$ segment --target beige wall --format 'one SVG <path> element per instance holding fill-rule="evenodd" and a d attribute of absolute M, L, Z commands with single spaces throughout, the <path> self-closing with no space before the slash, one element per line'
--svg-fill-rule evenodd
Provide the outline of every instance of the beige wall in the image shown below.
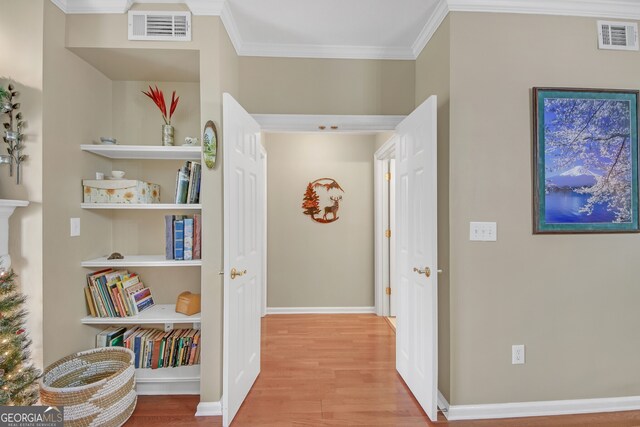
<path fill-rule="evenodd" d="M 36 365 L 42 366 L 43 362 L 42 306 L 43 298 L 43 277 L 42 264 L 43 250 L 42 239 L 43 206 L 42 170 L 43 160 L 43 71 L 43 0 L 22 1 L 14 0 L 0 0 L 0 85 L 6 88 L 8 82 L 13 82 L 20 95 L 18 99 L 21 104 L 21 110 L 27 123 L 24 154 L 30 156 L 23 166 L 22 185 L 16 185 L 15 177 L 9 178 L 9 168 L 5 165 L 0 166 L 0 198 L 30 200 L 29 208 L 17 208 L 10 220 L 10 236 L 9 251 L 12 258 L 14 271 L 19 275 L 18 282 L 22 290 L 28 297 L 29 314 L 26 326 L 32 340 L 32 358 Z M 1 153 L 6 154 L 5 143 L 1 141 Z M 4 123 L 6 116 L 2 115 L 0 122 Z"/>
<path fill-rule="evenodd" d="M 375 135 L 321 134 L 287 134 L 265 134 L 264 140 L 268 158 L 267 170 L 268 200 L 268 247 L 267 266 L 268 278 L 267 307 L 374 307 L 373 226 L 373 154 L 375 150 Z M 316 223 L 302 213 L 301 204 L 308 183 L 324 177 L 335 179 L 344 190 L 337 221 L 329 224 Z M 325 194 L 319 191 L 321 210 L 331 202 Z"/>
<path fill-rule="evenodd" d="M 240 57 L 240 77 L 241 87 L 239 101 L 250 113 L 296 114 L 384 114 L 388 115 L 407 114 L 414 109 L 414 61 L 408 61 L 276 58 Z"/>
<path fill-rule="evenodd" d="M 108 135 L 111 131 L 111 103 L 112 83 L 105 76 L 65 49 L 65 15 L 49 1 L 44 1 L 44 138 L 43 187 L 44 223 L 42 238 L 45 250 L 43 262 L 44 276 L 44 360 L 47 365 L 68 354 L 91 347 L 94 342 L 96 329 L 79 325 L 79 318 L 88 315 L 82 289 L 87 271 L 80 266 L 80 260 L 94 258 L 105 254 L 111 246 L 111 229 L 108 212 L 98 215 L 81 209 L 81 179 L 93 176 L 95 170 L 108 170 L 108 161 L 100 157 L 86 154 L 79 150 L 79 144 L 89 143 L 99 135 Z M 81 237 L 69 237 L 69 220 L 73 216 L 81 219 Z M 68 333 L 59 333 L 62 324 Z"/>
<path fill-rule="evenodd" d="M 454 13 L 451 18 L 451 148 L 450 153 L 451 261 L 451 404 L 471 404 L 640 395 L 637 326 L 640 322 L 639 262 L 640 237 L 636 234 L 612 235 L 532 235 L 532 184 L 531 87 L 536 86 L 636 89 L 640 86 L 640 58 L 637 52 L 598 51 L 595 19 L 523 15 Z M 469 221 L 498 221 L 498 241 L 494 243 L 468 242 Z M 511 365 L 511 344 L 526 344 L 526 365 Z"/>
<path fill-rule="evenodd" d="M 445 398 L 450 399 L 450 288 L 449 219 L 449 172 L 450 78 L 450 21 L 447 17 L 417 59 L 416 64 L 416 94 L 415 101 L 416 107 L 433 95 L 438 96 L 438 137 L 437 149 L 438 156 L 438 268 L 443 271 L 438 276 L 438 386 Z"/>

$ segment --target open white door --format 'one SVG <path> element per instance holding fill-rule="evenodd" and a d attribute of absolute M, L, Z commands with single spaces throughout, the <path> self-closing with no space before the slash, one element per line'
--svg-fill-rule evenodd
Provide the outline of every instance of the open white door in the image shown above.
<path fill-rule="evenodd" d="M 229 94 L 223 93 L 223 146 L 224 192 L 224 305 L 223 360 L 223 392 L 222 405 L 224 426 L 229 426 L 260 372 L 260 352 L 263 237 L 260 198 L 262 185 L 260 150 L 260 126 Z"/>
<path fill-rule="evenodd" d="M 395 130 L 398 137 L 396 145 L 396 278 L 395 283 L 398 296 L 396 344 L 396 368 L 432 422 L 437 420 L 437 385 L 438 381 L 437 338 L 437 149 L 437 134 L 436 130 L 437 106 L 436 96 L 432 96 L 401 122 Z"/>

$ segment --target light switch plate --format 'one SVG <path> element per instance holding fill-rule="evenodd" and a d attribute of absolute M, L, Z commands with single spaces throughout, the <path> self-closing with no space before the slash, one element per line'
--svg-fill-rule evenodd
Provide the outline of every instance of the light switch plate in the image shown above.
<path fill-rule="evenodd" d="M 470 241 L 497 241 L 497 222 L 470 222 Z"/>
<path fill-rule="evenodd" d="M 71 218 L 70 221 L 70 235 L 71 237 L 75 237 L 80 236 L 80 218 Z"/>

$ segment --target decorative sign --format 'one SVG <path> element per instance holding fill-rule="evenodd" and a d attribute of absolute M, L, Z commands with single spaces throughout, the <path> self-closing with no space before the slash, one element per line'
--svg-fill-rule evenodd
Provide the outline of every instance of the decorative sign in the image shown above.
<path fill-rule="evenodd" d="M 203 145 L 205 164 L 209 169 L 213 169 L 215 166 L 217 151 L 217 131 L 215 125 L 212 121 L 207 121 L 203 133 Z"/>
<path fill-rule="evenodd" d="M 305 192 L 303 198 L 302 208 L 305 215 L 309 215 L 313 221 L 320 223 L 330 223 L 339 219 L 338 212 L 340 208 L 340 203 L 343 197 L 339 193 L 344 191 L 338 183 L 334 179 L 328 178 L 320 178 L 308 184 Z M 321 204 L 325 207 L 320 208 Z"/>

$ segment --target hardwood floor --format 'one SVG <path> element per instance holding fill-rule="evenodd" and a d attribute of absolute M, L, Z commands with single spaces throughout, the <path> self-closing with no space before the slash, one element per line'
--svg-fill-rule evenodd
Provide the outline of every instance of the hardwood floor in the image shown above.
<path fill-rule="evenodd" d="M 431 423 L 395 371 L 395 335 L 384 318 L 371 315 L 276 315 L 263 318 L 262 367 L 260 375 L 232 424 L 233 427 L 290 426 L 404 426 L 517 427 L 565 426 L 622 427 L 640 426 L 640 411 L 570 416 L 449 422 L 440 414 L 437 423 Z M 126 426 L 221 426 L 221 417 L 193 417 L 199 400 L 197 396 L 140 396 L 135 413 Z"/>

